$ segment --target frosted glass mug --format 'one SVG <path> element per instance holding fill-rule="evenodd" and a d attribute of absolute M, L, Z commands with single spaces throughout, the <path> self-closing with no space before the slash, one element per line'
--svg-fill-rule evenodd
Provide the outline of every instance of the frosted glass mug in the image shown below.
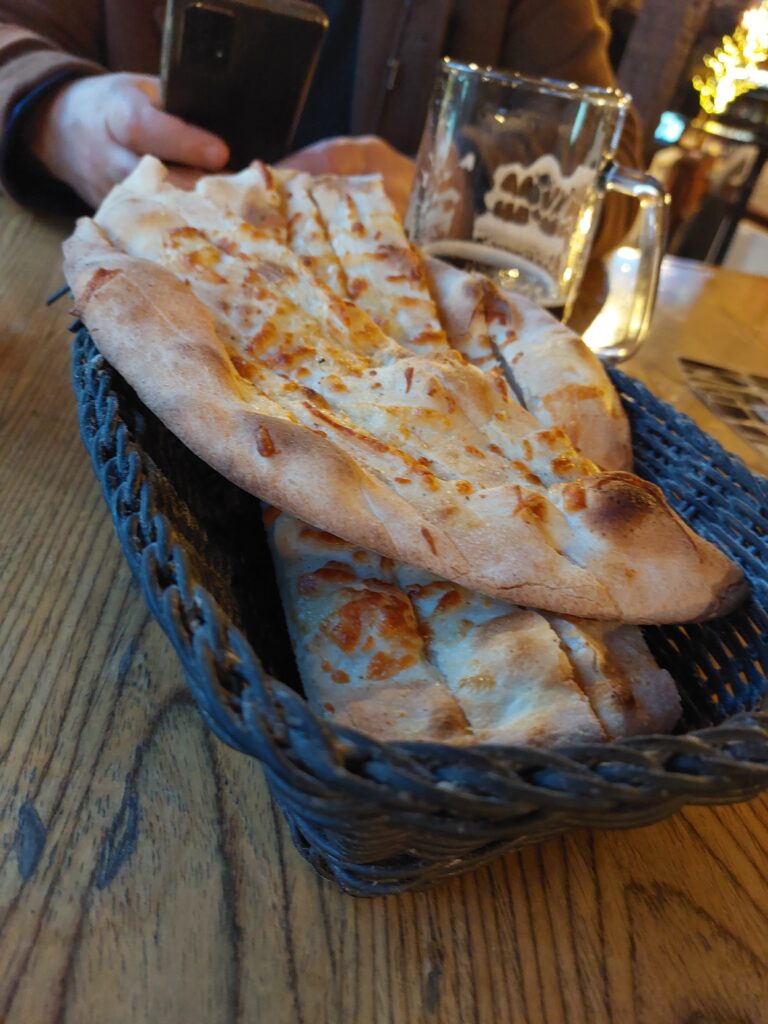
<path fill-rule="evenodd" d="M 627 307 L 626 329 L 613 346 L 600 354 L 616 360 L 631 356 L 645 336 L 654 302 L 666 232 L 667 198 L 661 186 L 650 176 L 613 163 L 630 99 L 617 89 L 591 87 L 480 68 L 447 59 L 442 62 L 428 112 L 406 224 L 411 239 L 431 253 L 461 267 L 488 274 L 503 288 L 523 291 L 558 316 L 568 319 L 584 272 L 605 195 L 613 190 L 639 199 L 639 256 L 633 294 Z"/>

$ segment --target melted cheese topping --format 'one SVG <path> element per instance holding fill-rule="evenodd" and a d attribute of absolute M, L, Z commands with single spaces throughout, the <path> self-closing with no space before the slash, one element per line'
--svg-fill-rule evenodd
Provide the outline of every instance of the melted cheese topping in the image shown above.
<path fill-rule="evenodd" d="M 324 287 L 278 237 L 274 227 L 257 228 L 213 206 L 200 196 L 167 188 L 153 197 L 153 204 L 137 226 L 130 199 L 105 205 L 103 216 L 108 229 L 127 250 L 159 262 L 190 284 L 195 294 L 218 314 L 227 329 L 230 352 L 241 375 L 262 395 L 281 405 L 291 417 L 345 446 L 398 489 L 407 488 L 412 498 L 414 478 L 422 494 L 438 489 L 438 482 L 461 482 L 456 496 L 467 496 L 474 488 L 510 483 L 541 492 L 547 489 L 542 476 L 527 463 L 515 433 L 530 428 L 530 420 L 482 375 L 447 356 L 442 361 L 415 359 L 384 335 L 368 316 Z"/>
<path fill-rule="evenodd" d="M 429 294 L 421 261 L 406 239 L 401 222 L 378 177 L 364 178 L 318 178 L 312 182 L 311 193 L 326 225 L 332 246 L 344 270 L 348 293 L 358 306 L 368 312 L 388 336 L 422 354 L 440 353 L 450 349 L 440 322 L 436 307 Z"/>
<path fill-rule="evenodd" d="M 334 251 L 310 191 L 311 177 L 306 174 L 284 174 L 282 178 L 285 198 L 285 210 L 288 233 L 288 243 L 291 249 L 317 278 L 339 295 L 346 293 L 347 289 L 343 271 Z"/>

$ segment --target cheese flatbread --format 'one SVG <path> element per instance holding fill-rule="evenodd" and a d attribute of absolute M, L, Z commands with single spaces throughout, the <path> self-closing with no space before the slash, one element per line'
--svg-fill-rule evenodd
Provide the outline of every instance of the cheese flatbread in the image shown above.
<path fill-rule="evenodd" d="M 498 597 L 563 613 L 626 621 L 669 621 L 710 616 L 732 606 L 743 594 L 742 574 L 713 547 L 700 539 L 672 513 L 658 489 L 628 474 L 588 472 L 575 452 L 559 453 L 546 468 L 566 482 L 548 483 L 528 451 L 535 421 L 480 371 L 450 356 L 417 359 L 385 335 L 369 317 L 325 288 L 284 244 L 242 220 L 229 221 L 202 195 L 171 189 L 149 157 L 110 197 L 97 216 L 101 230 L 85 219 L 67 247 L 67 273 L 82 315 L 107 355 L 183 440 L 237 482 L 315 524 L 355 542 Z"/>
<path fill-rule="evenodd" d="M 266 519 L 279 584 L 296 655 L 306 693 L 319 712 L 380 739 L 424 739 L 461 744 L 471 742 L 474 737 L 459 703 L 451 694 L 436 668 L 427 660 L 424 644 L 410 601 L 395 582 L 389 560 L 350 545 L 291 516 L 270 509 Z"/>
<path fill-rule="evenodd" d="M 423 709 L 445 706 L 443 686 L 451 691 L 466 715 L 474 742 L 553 744 L 563 740 L 596 740 L 672 728 L 680 713 L 680 700 L 670 675 L 656 666 L 637 628 L 577 620 L 568 622 L 496 601 L 411 567 L 393 563 L 317 531 L 282 513 L 271 533 L 283 601 L 289 617 L 305 689 L 319 711 L 347 721 L 350 707 L 367 710 L 366 729 L 383 738 L 414 735 L 411 716 L 391 717 L 386 708 L 412 686 L 415 665 Z M 438 312 L 393 209 L 376 181 L 335 179 L 321 213 L 312 198 L 313 182 L 307 175 L 290 175 L 283 178 L 290 245 L 320 279 L 351 296 L 336 253 L 347 256 L 347 267 L 366 274 L 352 289 L 362 307 L 386 323 L 405 300 L 418 310 L 414 322 L 437 321 Z M 485 290 L 478 279 L 428 259 L 441 320 L 449 326 L 450 339 L 476 364 L 497 364 L 486 321 Z M 417 352 L 425 345 L 417 331 L 405 329 L 399 337 Z M 375 228 L 361 238 L 357 217 L 369 217 Z M 467 730 L 452 730 L 443 741 L 467 742 Z M 433 738 L 429 723 L 419 716 L 420 737 Z M 407 275 L 390 273 L 392 260 L 410 269 Z M 383 655 L 379 645 L 390 646 L 401 631 L 403 641 Z M 447 346 L 447 338 L 434 335 L 429 347 Z M 610 419 L 602 421 L 604 432 L 618 429 Z M 284 237 L 276 224 L 273 237 Z"/>
<path fill-rule="evenodd" d="M 672 728 L 680 713 L 680 700 L 670 675 L 656 666 L 637 628 L 573 620 L 548 620 L 539 613 L 504 604 L 408 566 L 388 562 L 384 581 L 375 557 L 328 536 L 328 558 L 345 550 L 347 574 L 364 573 L 366 587 L 400 585 L 400 601 L 409 595 L 430 662 L 463 707 L 476 742 L 519 742 L 550 745 L 563 740 L 612 738 Z M 294 640 L 301 650 L 307 646 L 308 638 L 301 630 L 301 621 L 322 617 L 334 585 L 315 573 L 311 592 L 300 597 L 303 610 Z M 386 274 L 369 277 L 363 292 L 365 308 L 377 309 L 402 299 L 402 278 Z M 327 630 L 311 638 L 316 661 L 329 666 L 348 663 Z M 317 227 L 341 253 L 347 249 L 347 235 L 354 230 L 343 217 Z M 296 531 L 287 563 L 275 552 L 284 581 L 300 571 L 303 530 Z M 305 665 L 305 690 L 311 695 L 335 690 L 331 682 Z M 388 251 L 408 252 L 408 243 L 392 212 L 387 235 Z M 411 299 L 419 298 L 422 310 L 432 301 L 425 282 L 412 276 L 407 280 Z M 483 288 L 476 288 L 475 319 L 480 322 L 491 357 L 483 306 Z M 447 267 L 452 284 L 461 289 L 476 279 Z M 286 607 L 292 615 L 298 599 L 286 582 L 281 589 Z M 344 198 L 344 181 L 337 179 L 335 208 Z M 392 659 L 387 660 L 392 669 L 389 687 L 397 687 L 398 675 Z M 423 692 L 428 707 L 436 692 L 432 683 Z M 372 651 L 378 635 L 374 629 L 365 640 Z M 313 555 L 318 542 L 315 530 L 308 544 Z M 281 531 L 289 530 L 289 517 L 281 516 Z M 446 303 L 453 312 L 463 304 L 449 299 Z M 378 251 L 374 248 L 371 266 L 378 268 Z M 322 254 L 325 266 L 331 255 L 327 250 Z M 477 340 L 480 332 L 466 331 Z M 444 292 L 446 275 L 440 275 Z"/>

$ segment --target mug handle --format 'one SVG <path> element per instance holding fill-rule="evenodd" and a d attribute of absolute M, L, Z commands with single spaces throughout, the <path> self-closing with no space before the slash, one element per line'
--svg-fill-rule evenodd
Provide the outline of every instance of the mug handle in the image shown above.
<path fill-rule="evenodd" d="M 600 358 L 615 362 L 629 358 L 637 351 L 647 334 L 655 302 L 668 228 L 670 198 L 660 183 L 651 175 L 611 163 L 604 174 L 603 183 L 606 192 L 616 192 L 639 200 L 639 257 L 632 296 L 629 305 L 625 332 L 620 344 L 599 349 Z"/>

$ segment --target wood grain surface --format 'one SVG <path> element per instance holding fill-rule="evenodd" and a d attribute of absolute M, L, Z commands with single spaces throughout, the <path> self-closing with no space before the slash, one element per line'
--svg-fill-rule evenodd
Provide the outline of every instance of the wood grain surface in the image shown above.
<path fill-rule="evenodd" d="M 59 246 L 67 225 L 36 219 L 0 199 L 0 864 L 0 1023 L 5 1024 L 546 1024 L 768 1024 L 768 799 L 730 807 L 688 809 L 662 824 L 628 833 L 575 833 L 523 851 L 423 895 L 354 900 L 318 878 L 294 850 L 256 764 L 224 747 L 206 731 L 185 687 L 175 656 L 130 578 L 78 436 L 69 382 L 66 300 L 47 310 L 41 299 L 61 282 Z M 766 281 L 673 263 L 666 268 L 653 338 L 631 369 L 711 427 L 710 417 L 683 386 L 673 355 L 684 350 L 732 362 L 768 358 Z M 713 431 L 742 455 L 744 449 L 725 426 Z"/>

